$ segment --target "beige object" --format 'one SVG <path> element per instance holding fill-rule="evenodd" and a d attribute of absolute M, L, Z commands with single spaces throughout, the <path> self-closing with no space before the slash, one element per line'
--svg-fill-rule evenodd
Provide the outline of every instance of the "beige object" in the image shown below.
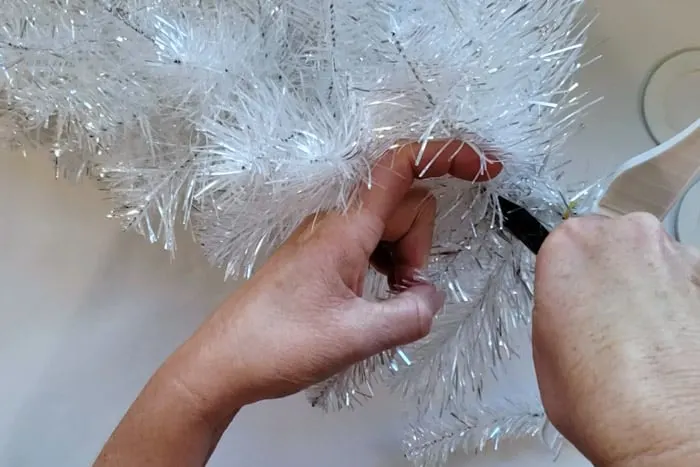
<path fill-rule="evenodd" d="M 616 216 L 639 211 L 645 211 L 653 214 L 663 220 L 675 205 L 679 202 L 683 195 L 700 174 L 700 118 L 687 129 L 660 145 L 630 160 L 619 169 L 598 202 L 600 213 Z"/>

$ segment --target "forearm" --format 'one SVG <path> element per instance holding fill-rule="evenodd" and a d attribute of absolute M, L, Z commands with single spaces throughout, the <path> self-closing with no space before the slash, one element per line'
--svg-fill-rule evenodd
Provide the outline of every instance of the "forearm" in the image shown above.
<path fill-rule="evenodd" d="M 192 467 L 205 465 L 223 433 L 237 412 L 238 408 L 218 406 L 210 401 L 203 401 L 198 394 L 193 394 L 183 381 L 185 377 L 197 363 L 182 348 L 166 362 L 151 379 L 131 407 L 106 444 L 95 463 L 95 467 L 106 467 L 175 466 Z"/>

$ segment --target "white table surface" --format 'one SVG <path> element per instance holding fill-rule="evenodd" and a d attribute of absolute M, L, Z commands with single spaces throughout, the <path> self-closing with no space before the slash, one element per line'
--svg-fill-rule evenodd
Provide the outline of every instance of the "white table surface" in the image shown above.
<path fill-rule="evenodd" d="M 208 267 L 194 246 L 183 242 L 174 262 L 167 253 L 133 234 L 122 233 L 116 224 L 103 218 L 109 206 L 92 187 L 53 180 L 48 156 L 41 152 L 28 159 L 5 153 L 0 159 L 0 465 L 9 467 L 88 466 L 145 381 L 162 361 L 235 286 L 223 283 L 221 272 Z M 683 28 L 697 27 L 690 15 L 673 15 L 683 24 L 669 27 L 659 4 L 690 8 L 698 0 L 620 0 L 606 3 L 590 44 L 607 57 L 582 75 L 585 82 L 607 97 L 587 120 L 588 128 L 571 142 L 572 167 L 583 170 L 584 177 L 603 173 L 624 159 L 649 148 L 652 143 L 644 131 L 638 112 L 639 88 L 646 72 L 661 56 L 696 39 L 683 34 Z M 383 394 L 359 411 L 328 415 L 309 407 L 301 396 L 262 404 L 244 410 L 223 438 L 210 466 L 408 467 L 400 452 L 401 422 L 400 407 L 395 400 Z M 538 466 L 553 463 L 552 456 L 534 442 L 509 446 L 496 454 L 467 461 L 465 457 L 456 457 L 453 466 Z M 577 454 L 566 448 L 557 464 L 566 467 L 589 465 Z M 511 386 L 514 393 L 536 390 L 532 380 Z M 527 372 L 532 364 L 527 358 L 519 365 Z M 644 48 L 638 46 L 641 37 L 647 38 Z M 636 14 L 625 11 L 633 3 Z"/>

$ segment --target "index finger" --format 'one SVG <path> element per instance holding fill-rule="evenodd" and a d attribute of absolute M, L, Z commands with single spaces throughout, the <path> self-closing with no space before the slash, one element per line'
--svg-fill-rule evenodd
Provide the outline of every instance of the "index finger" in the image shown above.
<path fill-rule="evenodd" d="M 462 141 L 431 141 L 426 144 L 420 143 L 412 143 L 398 146 L 384 154 L 372 171 L 368 185 L 364 187 L 360 197 L 362 210 L 372 213 L 386 223 L 409 191 L 415 179 L 439 177 L 448 174 L 461 179 L 471 181 L 483 181 L 491 179 L 500 172 L 502 166 L 497 160 L 490 161 L 473 146 Z"/>

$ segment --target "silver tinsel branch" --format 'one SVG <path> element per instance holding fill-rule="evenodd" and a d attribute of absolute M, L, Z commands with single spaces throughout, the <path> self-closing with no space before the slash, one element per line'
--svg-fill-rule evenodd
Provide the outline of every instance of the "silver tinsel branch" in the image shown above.
<path fill-rule="evenodd" d="M 473 393 L 481 397 L 484 377 L 517 352 L 511 336 L 530 325 L 534 257 L 501 228 L 498 195 L 525 206 L 552 228 L 571 212 L 571 192 L 560 183 L 564 144 L 589 104 L 575 81 L 589 22 L 579 13 L 583 0 L 141 0 L 15 0 L 4 4 L 0 17 L 0 130 L 3 141 L 24 149 L 33 144 L 48 147 L 57 176 L 94 178 L 115 203 L 109 216 L 175 252 L 177 224 L 189 229 L 213 264 L 223 267 L 229 277 L 246 278 L 306 217 L 321 210 L 345 210 L 357 185 L 366 182 L 373 163 L 399 140 L 459 139 L 500 157 L 505 169 L 495 180 L 479 185 L 447 178 L 427 182 L 439 200 L 433 255 L 424 275 L 449 293 L 447 303 L 435 322 L 434 332 L 421 342 L 374 357 L 308 392 L 313 405 L 341 410 L 372 396 L 377 384 L 388 385 L 416 404 L 419 419 L 430 412 L 450 413 L 449 424 L 462 419 L 472 434 L 490 413 L 487 425 L 505 434 L 529 432 L 539 426 L 542 417 L 519 418 L 482 408 L 476 424 L 462 411 Z M 379 300 L 389 296 L 385 280 L 374 273 L 367 282 L 366 297 Z M 446 438 L 436 452 L 450 452 L 454 443 Z"/>
<path fill-rule="evenodd" d="M 498 451 L 502 442 L 537 437 L 556 455 L 561 448 L 563 439 L 547 420 L 546 416 L 540 405 L 529 401 L 508 401 L 488 407 L 478 404 L 460 412 L 452 411 L 441 416 L 421 420 L 420 426 L 412 426 L 405 442 L 405 455 L 417 465 L 423 467 L 433 467 L 444 465 L 452 454 L 459 450 L 469 453 L 478 453 L 490 448 Z"/>

